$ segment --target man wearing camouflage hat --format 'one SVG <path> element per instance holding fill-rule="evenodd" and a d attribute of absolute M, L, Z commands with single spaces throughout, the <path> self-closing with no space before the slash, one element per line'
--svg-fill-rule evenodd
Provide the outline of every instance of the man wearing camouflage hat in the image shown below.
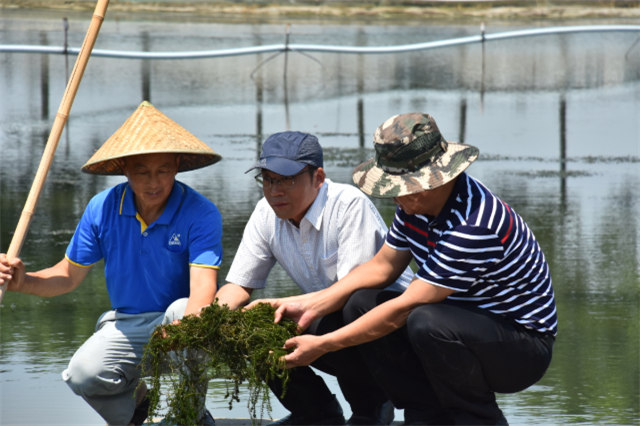
<path fill-rule="evenodd" d="M 69 244 L 64 258 L 54 266 L 36 272 L 26 273 L 24 263 L 19 259 L 7 259 L 6 254 L 0 254 L 0 280 L 8 280 L 8 290 L 49 297 L 71 292 L 80 285 L 93 265 L 104 259 L 105 279 L 112 308 L 100 317 L 94 334 L 76 351 L 62 377 L 73 391 L 84 398 L 110 425 L 142 424 L 147 416 L 149 401 L 145 398 L 146 388 L 140 380 L 140 365 L 144 348 L 156 326 L 172 322 L 186 315 L 195 314 L 213 302 L 216 291 L 217 272 L 222 258 L 222 219 L 217 207 L 206 198 L 175 178 L 178 172 L 196 169 L 218 162 L 221 157 L 193 135 L 147 102 L 143 102 L 125 122 L 82 167 L 83 172 L 102 175 L 125 175 L 128 181 L 102 191 L 91 199 Z M 200 383 L 199 393 L 203 395 L 198 424 L 216 424 L 204 405 L 207 383 Z"/>
<path fill-rule="evenodd" d="M 277 322 L 284 316 L 294 318 L 302 328 L 316 317 L 342 309 L 347 325 L 336 331 L 320 336 L 303 335 L 292 338 L 284 345 L 295 350 L 285 357 L 288 367 L 308 364 L 323 354 L 357 344 L 371 372 L 397 408 L 404 409 L 405 424 L 507 424 L 494 393 L 510 393 L 525 389 L 540 379 L 548 367 L 557 330 L 557 316 L 549 268 L 541 249 L 527 225 L 513 209 L 464 170 L 478 157 L 478 149 L 469 145 L 445 141 L 431 115 L 411 113 L 391 117 L 377 129 L 374 136 L 375 157 L 354 169 L 353 179 L 363 192 L 375 197 L 393 198 L 397 205 L 396 214 L 383 246 L 373 258 L 327 289 L 309 295 L 273 300 Z M 402 293 L 385 290 L 384 286 L 401 272 L 413 258 L 418 268 L 408 289 Z"/>

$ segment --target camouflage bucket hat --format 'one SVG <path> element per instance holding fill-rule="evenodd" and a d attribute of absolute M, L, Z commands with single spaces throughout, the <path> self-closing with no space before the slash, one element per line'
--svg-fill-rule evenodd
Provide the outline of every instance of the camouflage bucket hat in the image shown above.
<path fill-rule="evenodd" d="M 460 143 L 447 142 L 441 134 L 432 116 L 421 113 L 408 113 L 391 117 L 376 129 L 374 136 L 375 157 L 357 166 L 353 173 L 353 181 L 361 190 L 372 197 L 389 198 L 411 194 L 436 188 L 445 184 L 453 179 L 463 171 L 477 158 L 479 151 L 476 147 Z"/>

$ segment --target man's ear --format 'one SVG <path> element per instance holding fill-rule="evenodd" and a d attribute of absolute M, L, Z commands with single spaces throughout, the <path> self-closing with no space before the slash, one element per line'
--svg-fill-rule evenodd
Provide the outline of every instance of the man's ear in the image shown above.
<path fill-rule="evenodd" d="M 316 170 L 315 175 L 315 180 L 314 184 L 317 188 L 321 187 L 325 180 L 326 176 L 324 171 L 321 167 Z"/>

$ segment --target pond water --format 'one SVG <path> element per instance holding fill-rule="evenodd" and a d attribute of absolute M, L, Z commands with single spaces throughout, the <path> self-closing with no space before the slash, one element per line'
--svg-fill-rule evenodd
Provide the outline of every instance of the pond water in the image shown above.
<path fill-rule="evenodd" d="M 145 98 L 223 155 L 221 163 L 177 176 L 215 202 L 223 213 L 224 237 L 223 281 L 241 237 L 244 224 L 261 195 L 252 178 L 243 173 L 258 155 L 261 140 L 273 132 L 289 129 L 316 133 L 324 147 L 327 176 L 338 182 L 349 182 L 352 167 L 372 155 L 371 136 L 378 125 L 393 114 L 419 110 L 434 115 L 445 138 L 479 146 L 482 156 L 468 171 L 506 200 L 527 220 L 540 242 L 551 267 L 558 304 L 559 334 L 551 367 L 540 382 L 521 393 L 498 396 L 511 424 L 640 424 L 640 243 L 640 46 L 637 32 L 552 35 L 399 54 L 368 55 L 306 54 L 255 55 L 199 60 L 153 60 L 92 58 L 87 68 L 21 254 L 31 271 L 55 263 L 60 259 L 88 200 L 95 193 L 123 179 L 81 174 L 80 167 Z M 109 307 L 100 266 L 95 268 L 76 292 L 49 300 L 9 293 L 0 307 L 0 424 L 104 424 L 103 420 L 67 388 L 59 376 L 74 351 L 91 333 L 98 315 Z M 6 252 L 40 160 L 74 57 L 55 55 L 0 53 L 0 251 Z M 174 20 L 141 20 L 121 16 L 104 22 L 96 47 L 101 49 L 165 51 L 202 50 L 283 43 L 285 24 L 229 24 Z M 363 24 L 299 23 L 290 27 L 290 42 L 379 46 L 406 44 L 478 34 L 479 24 L 440 25 L 433 23 Z M 6 10 L 0 17 L 0 44 L 62 44 L 62 16 L 27 15 Z M 206 402 L 215 417 L 248 417 L 243 401 L 228 410 L 223 383 L 212 382 Z M 288 295 L 298 291 L 283 271 L 275 269 L 262 296 Z M 80 46 L 88 23 L 85 15 L 70 18 L 69 45 Z M 374 201 L 389 224 L 395 208 L 389 201 Z M 490 33 L 528 27 L 499 24 L 487 28 Z M 287 412 L 274 401 L 272 417 L 280 418 Z"/>

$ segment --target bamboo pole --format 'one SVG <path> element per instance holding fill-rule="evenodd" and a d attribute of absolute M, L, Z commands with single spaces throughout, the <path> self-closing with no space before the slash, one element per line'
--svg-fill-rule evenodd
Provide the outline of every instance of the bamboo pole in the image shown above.
<path fill-rule="evenodd" d="M 59 140 L 68 118 L 69 113 L 101 26 L 105 15 L 109 0 L 98 0 L 94 13 L 64 93 L 50 133 L 30 191 L 27 198 L 21 215 L 7 252 L 7 259 L 12 260 L 19 256 L 41 192 L 53 159 Z M 2 302 L 8 283 L 4 281 L 0 287 L 0 302 Z"/>

